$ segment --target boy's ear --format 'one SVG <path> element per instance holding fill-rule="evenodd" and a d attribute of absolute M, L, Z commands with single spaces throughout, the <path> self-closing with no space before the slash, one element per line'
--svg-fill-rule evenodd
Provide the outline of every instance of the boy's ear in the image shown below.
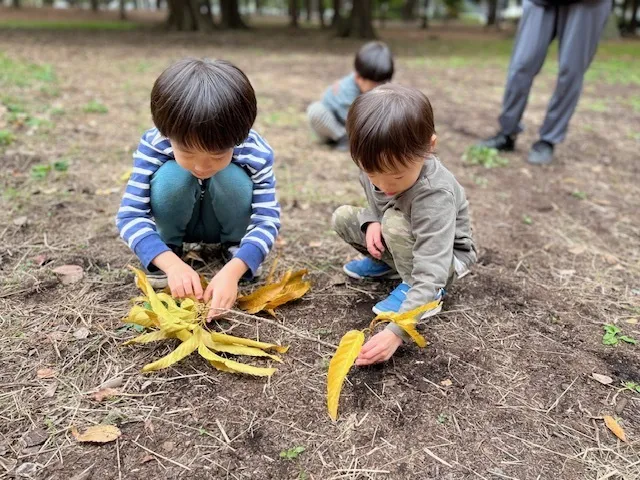
<path fill-rule="evenodd" d="M 431 138 L 430 145 L 430 149 L 432 152 L 436 150 L 435 149 L 437 144 L 437 135 L 435 134 L 433 134 Z"/>

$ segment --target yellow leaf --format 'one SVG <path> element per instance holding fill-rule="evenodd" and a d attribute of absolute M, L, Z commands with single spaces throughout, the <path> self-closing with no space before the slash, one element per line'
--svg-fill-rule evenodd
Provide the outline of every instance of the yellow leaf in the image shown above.
<path fill-rule="evenodd" d="M 272 310 L 283 304 L 302 297 L 311 287 L 310 283 L 302 280 L 303 276 L 307 274 L 307 270 L 301 270 L 294 273 L 289 269 L 279 282 L 266 285 L 258 289 L 249 295 L 238 297 L 238 303 L 239 307 L 251 314 L 257 313 L 264 310 Z"/>
<path fill-rule="evenodd" d="M 396 324 L 402 328 L 414 341 L 419 347 L 425 347 L 427 343 L 423 336 L 419 334 L 416 328 L 417 321 L 417 317 L 428 311 L 436 309 L 442 300 L 435 300 L 431 302 L 416 308 L 410 311 L 402 313 L 384 312 L 375 317 L 371 323 L 369 328 L 372 330 L 378 323 L 391 322 Z"/>
<path fill-rule="evenodd" d="M 199 342 L 199 336 L 195 331 L 187 340 L 183 341 L 179 347 L 169 354 L 152 363 L 145 365 L 141 371 L 146 372 L 154 371 L 169 367 L 197 350 Z"/>
<path fill-rule="evenodd" d="M 147 328 L 156 326 L 160 326 L 157 317 L 157 316 L 154 312 L 145 309 L 138 305 L 134 305 L 131 309 L 128 316 L 123 319 L 123 323 L 130 323 L 142 326 Z"/>
<path fill-rule="evenodd" d="M 257 341 L 216 332 L 210 332 L 211 339 L 215 342 L 229 344 L 243 345 L 258 348 L 264 350 L 274 350 L 280 353 L 286 353 L 289 347 Z"/>
<path fill-rule="evenodd" d="M 131 168 L 122 173 L 123 174 L 119 177 L 119 181 L 124 184 L 128 182 L 133 170 Z"/>
<path fill-rule="evenodd" d="M 277 370 L 273 368 L 264 368 L 256 367 L 238 362 L 228 359 L 226 359 L 211 352 L 205 345 L 201 344 L 198 348 L 198 352 L 202 357 L 211 362 L 215 362 L 213 365 L 220 363 L 230 370 L 237 373 L 244 373 L 256 376 L 270 376 Z"/>
<path fill-rule="evenodd" d="M 124 345 L 137 344 L 145 344 L 166 339 L 173 338 L 168 334 L 160 330 L 140 335 L 124 343 Z"/>
<path fill-rule="evenodd" d="M 121 431 L 116 426 L 110 425 L 97 425 L 87 428 L 83 433 L 79 433 L 76 427 L 72 427 L 71 432 L 75 439 L 79 442 L 108 443 L 115 440 L 121 436 Z"/>
<path fill-rule="evenodd" d="M 606 425 L 613 434 L 621 440 L 627 442 L 625 433 L 623 429 L 613 417 L 606 415 L 608 416 L 604 416 L 604 421 Z"/>
<path fill-rule="evenodd" d="M 333 357 L 330 362 L 327 379 L 327 406 L 330 417 L 335 421 L 337 417 L 339 398 L 344 381 L 349 371 L 359 354 L 365 339 L 364 332 L 357 330 L 351 330 L 343 336 L 337 349 Z"/>
<path fill-rule="evenodd" d="M 242 345 L 227 344 L 213 341 L 210 335 L 203 335 L 203 342 L 206 347 L 214 351 L 228 353 L 233 355 L 248 356 L 268 357 L 280 363 L 283 361 L 278 356 L 270 354 L 258 348 Z"/>

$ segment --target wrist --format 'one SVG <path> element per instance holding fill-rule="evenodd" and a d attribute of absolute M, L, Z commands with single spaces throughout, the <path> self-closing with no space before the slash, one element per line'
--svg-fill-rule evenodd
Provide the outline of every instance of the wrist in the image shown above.
<path fill-rule="evenodd" d="M 165 251 L 154 258 L 151 263 L 161 270 L 166 273 L 174 267 L 184 262 L 176 254 L 171 251 Z"/>
<path fill-rule="evenodd" d="M 239 282 L 243 275 L 247 272 L 249 268 L 245 262 L 238 258 L 233 258 L 223 267 L 219 274 L 228 275 L 237 283 Z"/>

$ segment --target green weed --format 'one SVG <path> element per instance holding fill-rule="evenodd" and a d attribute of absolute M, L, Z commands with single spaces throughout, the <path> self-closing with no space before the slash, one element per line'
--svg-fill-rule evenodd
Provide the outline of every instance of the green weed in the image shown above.
<path fill-rule="evenodd" d="M 505 158 L 500 156 L 498 149 L 475 145 L 468 148 L 464 155 L 462 157 L 463 162 L 469 165 L 476 166 L 482 166 L 488 169 L 492 168 L 501 167 L 508 165 L 508 160 Z"/>

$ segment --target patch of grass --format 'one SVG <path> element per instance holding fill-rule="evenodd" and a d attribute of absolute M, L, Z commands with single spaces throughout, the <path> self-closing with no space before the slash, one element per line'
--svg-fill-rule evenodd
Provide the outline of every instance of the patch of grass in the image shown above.
<path fill-rule="evenodd" d="M 607 104 L 604 100 L 591 100 L 593 101 L 585 102 L 584 107 L 588 110 L 595 112 L 600 112 L 600 113 L 609 111 L 609 108 Z"/>
<path fill-rule="evenodd" d="M 468 148 L 462 158 L 463 162 L 469 165 L 477 166 L 478 165 L 489 169 L 491 168 L 502 167 L 508 165 L 508 160 L 505 158 L 500 156 L 497 149 L 474 145 Z"/>
<path fill-rule="evenodd" d="M 300 454 L 306 450 L 305 447 L 300 446 L 296 446 L 280 452 L 280 458 L 282 458 L 288 460 L 293 460 L 298 458 Z"/>
<path fill-rule="evenodd" d="M 571 195 L 575 198 L 581 200 L 585 200 L 588 198 L 588 194 L 586 192 L 578 190 L 576 190 L 571 193 Z"/>
<path fill-rule="evenodd" d="M 273 111 L 265 115 L 262 120 L 266 125 L 276 127 L 295 127 L 300 125 L 301 121 L 299 112 L 294 111 L 290 110 L 284 111 Z"/>
<path fill-rule="evenodd" d="M 78 20 L 74 21 L 62 20 L 15 20 L 6 20 L 0 21 L 0 28 L 7 29 L 42 30 L 73 30 L 94 31 L 107 30 L 126 31 L 138 29 L 142 26 L 136 22 L 122 21 L 98 21 Z"/>
<path fill-rule="evenodd" d="M 635 112 L 640 112 L 640 96 L 633 96 L 629 99 L 629 103 L 632 107 Z"/>
<path fill-rule="evenodd" d="M 449 421 L 449 417 L 447 414 L 441 413 L 440 413 L 437 418 L 437 422 L 440 424 L 444 424 L 448 422 Z"/>
<path fill-rule="evenodd" d="M 611 324 L 607 324 L 603 326 L 605 332 L 602 339 L 602 343 L 605 345 L 613 346 L 617 345 L 620 341 L 631 344 L 636 345 L 637 341 L 633 338 L 625 335 L 621 335 L 622 331 L 619 327 Z"/>
<path fill-rule="evenodd" d="M 83 107 L 83 111 L 86 113 L 92 113 L 105 114 L 108 112 L 108 108 L 103 104 L 95 100 L 91 100 Z"/>
<path fill-rule="evenodd" d="M 478 186 L 482 188 L 486 188 L 489 182 L 487 178 L 486 177 L 478 176 L 474 176 L 473 178 L 473 182 Z"/>
<path fill-rule="evenodd" d="M 525 214 L 524 216 L 523 214 L 523 223 L 527 225 L 531 225 L 533 224 L 533 220 L 529 215 Z"/>
<path fill-rule="evenodd" d="M 624 390 L 629 390 L 635 393 L 636 393 L 640 394 L 640 384 L 637 383 L 632 381 L 627 381 L 622 383 Z"/>
<path fill-rule="evenodd" d="M 52 83 L 56 81 L 56 77 L 52 66 L 47 64 L 40 65 L 31 63 L 14 60 L 6 56 L 4 53 L 0 52 L 0 86 L 6 87 L 11 86 L 23 87 L 31 85 L 35 82 L 46 83 Z"/>
<path fill-rule="evenodd" d="M 26 125 L 30 127 L 41 128 L 39 127 L 47 128 L 51 128 L 54 124 L 49 120 L 36 117 L 28 117 L 26 121 Z"/>
<path fill-rule="evenodd" d="M 61 172 L 65 172 L 68 170 L 69 166 L 69 161 L 65 159 L 60 159 L 62 160 L 55 161 L 53 164 L 53 169 L 56 171 Z"/>
<path fill-rule="evenodd" d="M 15 140 L 15 137 L 11 131 L 7 130 L 0 130 L 0 146 L 8 146 L 12 144 Z"/>
<path fill-rule="evenodd" d="M 39 164 L 33 166 L 31 170 L 31 178 L 37 180 L 41 180 L 45 179 L 52 168 L 52 166 L 48 164 Z"/>
<path fill-rule="evenodd" d="M 61 116 L 65 114 L 67 112 L 61 107 L 54 107 L 50 110 L 50 114 L 53 116 Z"/>

